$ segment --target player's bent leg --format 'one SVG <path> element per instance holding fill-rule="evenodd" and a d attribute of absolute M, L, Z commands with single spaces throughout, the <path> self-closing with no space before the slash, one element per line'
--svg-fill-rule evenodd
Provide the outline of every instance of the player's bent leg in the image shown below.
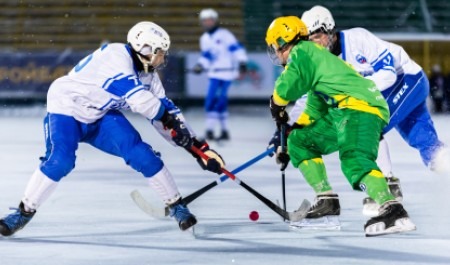
<path fill-rule="evenodd" d="M 9 236 L 21 229 L 32 219 L 37 209 L 55 190 L 60 179 L 65 176 L 73 169 L 75 162 L 75 152 L 78 146 L 78 142 L 80 138 L 78 127 L 78 122 L 72 117 L 56 114 L 48 114 L 44 121 L 47 151 L 45 157 L 39 168 L 35 170 L 28 183 L 23 198 L 15 212 L 0 220 L 0 233 L 4 236 Z"/>
<path fill-rule="evenodd" d="M 151 146 L 143 142 L 139 134 L 127 119 L 120 112 L 112 111 L 103 117 L 101 121 L 94 137 L 86 139 L 87 142 L 103 151 L 123 158 L 127 164 L 137 171 L 143 174 L 148 179 L 150 187 L 154 189 L 171 210 L 171 215 L 179 222 L 180 229 L 184 230 L 194 225 L 196 222 L 195 216 L 191 214 L 185 205 L 180 203 L 181 197 L 172 175 L 165 167 L 159 155 L 155 153 Z"/>
<path fill-rule="evenodd" d="M 293 229 L 340 229 L 340 224 L 338 216 L 340 215 L 340 207 L 338 195 L 333 192 L 327 176 L 324 164 L 320 154 L 335 151 L 329 146 L 337 146 L 335 143 L 335 137 L 322 133 L 317 137 L 310 137 L 310 135 L 320 132 L 329 132 L 323 127 L 328 127 L 330 124 L 326 122 L 319 122 L 313 126 L 302 129 L 294 130 L 288 138 L 288 148 L 293 165 L 299 168 L 308 184 L 313 188 L 316 193 L 315 203 L 310 208 L 305 219 L 298 222 L 291 222 L 290 227 Z M 313 142 L 319 138 L 319 142 Z M 310 148 L 313 146 L 319 149 Z M 327 147 L 321 146 L 326 144 Z"/>
<path fill-rule="evenodd" d="M 396 128 L 405 141 L 411 146 L 419 151 L 424 164 L 431 168 L 433 160 L 444 145 L 439 139 L 432 120 L 425 103 L 425 101 L 410 113 L 410 115 L 397 125 Z"/>
<path fill-rule="evenodd" d="M 169 207 L 169 212 L 171 217 L 175 218 L 178 223 L 181 230 L 185 230 L 191 227 L 197 223 L 196 217 L 190 212 L 186 205 L 181 202 L 181 197 L 172 175 L 167 169 L 167 168 L 163 166 L 160 171 L 155 174 L 149 178 L 149 183 L 150 187 L 154 189 L 163 200 Z"/>

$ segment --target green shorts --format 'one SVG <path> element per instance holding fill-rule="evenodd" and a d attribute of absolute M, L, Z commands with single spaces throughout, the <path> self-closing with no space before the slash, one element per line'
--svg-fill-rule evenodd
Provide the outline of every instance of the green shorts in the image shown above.
<path fill-rule="evenodd" d="M 360 179 L 373 170 L 380 170 L 375 161 L 378 154 L 378 149 L 381 132 L 386 124 L 383 120 L 374 114 L 348 109 L 339 109 L 335 108 L 329 110 L 328 114 L 317 120 L 312 124 L 301 129 L 296 129 L 291 132 L 288 138 L 288 151 L 290 155 L 293 166 L 298 168 L 302 161 L 315 158 L 319 158 L 323 155 L 338 151 L 341 162 L 341 168 L 344 174 L 354 189 L 359 189 Z"/>

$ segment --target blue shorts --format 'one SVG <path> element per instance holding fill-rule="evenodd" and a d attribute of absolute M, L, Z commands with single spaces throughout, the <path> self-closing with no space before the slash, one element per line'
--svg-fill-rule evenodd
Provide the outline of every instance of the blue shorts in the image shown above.
<path fill-rule="evenodd" d="M 40 168 L 42 172 L 54 181 L 58 181 L 65 176 L 75 167 L 76 151 L 80 142 L 87 143 L 109 154 L 121 157 L 125 160 L 125 163 L 137 171 L 142 173 L 146 177 L 151 177 L 161 170 L 163 163 L 159 156 L 157 156 L 151 146 L 143 142 L 139 134 L 127 119 L 118 111 L 109 111 L 105 116 L 93 123 L 89 124 L 83 123 L 76 120 L 70 116 L 49 113 L 44 120 L 44 125 L 46 140 L 46 154 L 42 161 Z"/>
<path fill-rule="evenodd" d="M 206 112 L 214 112 L 223 113 L 227 111 L 228 105 L 228 90 L 232 82 L 231 81 L 215 79 L 211 78 L 210 81 L 207 94 L 205 100 L 205 108 Z"/>

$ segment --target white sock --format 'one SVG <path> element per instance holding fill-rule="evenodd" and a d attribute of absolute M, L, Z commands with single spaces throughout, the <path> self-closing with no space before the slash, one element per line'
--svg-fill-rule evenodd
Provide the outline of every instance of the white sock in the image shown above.
<path fill-rule="evenodd" d="M 228 130 L 227 123 L 228 125 L 228 112 L 223 112 L 225 113 L 220 113 L 219 115 L 220 123 L 222 131 L 227 130 Z"/>
<path fill-rule="evenodd" d="M 219 113 L 217 112 L 207 112 L 206 119 L 206 130 L 209 130 L 214 131 L 215 127 L 219 120 Z"/>
<path fill-rule="evenodd" d="M 58 182 L 53 181 L 48 177 L 38 168 L 34 172 L 29 181 L 25 190 L 25 193 L 22 201 L 24 204 L 26 211 L 34 211 L 53 193 L 57 186 Z"/>
<path fill-rule="evenodd" d="M 167 205 L 175 203 L 181 196 L 179 192 L 173 177 L 166 167 L 164 165 L 161 170 L 153 176 L 149 178 L 149 186 L 154 189 Z"/>
<path fill-rule="evenodd" d="M 390 154 L 387 142 L 384 138 L 379 142 L 378 157 L 376 161 L 377 164 L 381 170 L 384 176 L 389 176 L 391 175 L 392 167 L 390 156 Z"/>

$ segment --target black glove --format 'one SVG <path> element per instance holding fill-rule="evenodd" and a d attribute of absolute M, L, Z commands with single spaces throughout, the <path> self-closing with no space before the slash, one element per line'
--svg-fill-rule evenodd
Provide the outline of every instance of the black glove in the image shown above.
<path fill-rule="evenodd" d="M 277 148 L 276 153 L 276 163 L 279 164 L 280 164 L 280 170 L 283 171 L 285 170 L 288 165 L 290 161 L 290 157 L 287 151 L 287 149 L 283 153 L 281 146 Z"/>
<path fill-rule="evenodd" d="M 188 151 L 196 158 L 198 163 L 201 167 L 202 169 L 210 171 L 215 173 L 220 174 L 222 173 L 222 169 L 225 165 L 225 163 L 222 157 L 214 150 L 209 148 L 209 146 L 206 141 L 202 140 L 203 141 L 199 141 L 195 138 L 193 138 L 193 146 L 195 146 L 196 147 L 210 158 L 207 161 L 203 159 L 197 154 L 191 150 L 189 149 L 185 149 Z"/>
<path fill-rule="evenodd" d="M 244 62 L 240 62 L 239 65 L 239 73 L 241 74 L 245 74 L 247 71 L 247 64 Z"/>
<path fill-rule="evenodd" d="M 270 101 L 270 106 L 271 114 L 273 119 L 276 123 L 277 124 L 277 128 L 280 129 L 281 124 L 287 124 L 287 123 L 289 119 L 288 113 L 286 111 L 286 106 L 280 106 L 276 104 L 275 103 L 273 100 L 273 96 L 271 96 Z"/>
<path fill-rule="evenodd" d="M 281 164 L 280 170 L 282 171 L 286 168 L 289 163 L 290 159 L 289 155 L 287 152 L 287 148 L 286 146 L 286 151 L 282 152 L 281 141 L 281 132 L 278 128 L 269 142 L 267 149 L 274 147 L 275 149 L 276 164 Z M 291 130 L 291 129 L 290 125 L 286 124 L 285 123 L 286 128 L 285 133 L 285 138 L 283 139 L 287 139 L 288 136 Z M 273 157 L 273 154 L 269 155 Z"/>
<path fill-rule="evenodd" d="M 201 64 L 197 64 L 192 68 L 192 72 L 196 74 L 201 74 L 204 70 L 204 69 Z"/>
<path fill-rule="evenodd" d="M 177 117 L 171 114 L 170 115 L 166 109 L 161 119 L 161 121 L 165 127 L 171 130 L 171 133 L 172 139 L 177 145 L 182 147 L 189 148 L 192 146 L 193 142 L 192 137 L 189 131 L 184 123 Z"/>

